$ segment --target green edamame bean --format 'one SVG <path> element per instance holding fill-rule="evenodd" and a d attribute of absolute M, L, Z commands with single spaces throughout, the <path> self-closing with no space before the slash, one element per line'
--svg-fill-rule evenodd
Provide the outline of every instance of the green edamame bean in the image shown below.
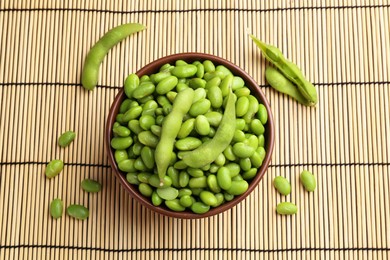
<path fill-rule="evenodd" d="M 126 79 L 124 83 L 124 91 L 126 95 L 128 98 L 132 98 L 132 94 L 135 89 L 139 86 L 139 77 L 135 74 L 130 74 Z"/>
<path fill-rule="evenodd" d="M 101 189 L 101 184 L 98 182 L 94 180 L 90 179 L 84 179 L 81 183 L 81 187 L 84 191 L 92 193 L 96 193 L 100 191 Z"/>
<path fill-rule="evenodd" d="M 154 135 L 159 137 L 161 134 L 161 126 L 157 125 L 152 125 L 150 128 L 151 131 Z"/>
<path fill-rule="evenodd" d="M 256 176 L 257 172 L 257 168 L 252 168 L 244 172 L 244 174 L 242 176 L 243 179 L 246 180 L 250 180 L 254 178 Z"/>
<path fill-rule="evenodd" d="M 218 170 L 217 175 L 217 179 L 219 187 L 225 190 L 227 190 L 231 188 L 232 182 L 229 169 L 226 167 L 220 167 Z"/>
<path fill-rule="evenodd" d="M 224 73 L 220 71 L 211 71 L 213 72 L 209 72 L 205 73 L 203 78 L 207 81 L 213 80 L 212 79 L 217 77 L 221 79 L 222 80 L 226 77 Z"/>
<path fill-rule="evenodd" d="M 246 134 L 247 137 L 248 135 L 247 139 L 244 140 L 244 143 L 250 146 L 255 150 L 258 148 L 258 140 L 257 136 L 250 134 Z"/>
<path fill-rule="evenodd" d="M 124 118 L 124 114 L 117 114 L 116 118 L 116 122 L 120 123 L 118 124 L 123 124 L 123 125 L 127 123 L 122 119 Z"/>
<path fill-rule="evenodd" d="M 258 110 L 259 104 L 257 100 L 254 96 L 250 95 L 248 97 L 249 101 L 249 105 L 247 113 L 243 116 L 243 117 L 246 122 L 246 123 L 250 123 L 252 120 L 254 116 L 257 112 Z"/>
<path fill-rule="evenodd" d="M 168 188 L 157 188 L 156 191 L 157 193 L 162 199 L 167 200 L 172 200 L 177 198 L 178 196 L 179 191 L 175 188 L 171 187 L 166 187 Z"/>
<path fill-rule="evenodd" d="M 158 206 L 162 204 L 163 200 L 159 197 L 156 191 L 153 191 L 152 195 L 151 196 L 152 203 L 154 206 Z"/>
<path fill-rule="evenodd" d="M 266 156 L 266 152 L 264 147 L 258 147 L 256 150 L 257 154 L 258 152 L 262 160 L 264 160 L 265 156 Z"/>
<path fill-rule="evenodd" d="M 165 64 L 161 67 L 159 71 L 162 72 L 168 72 L 174 68 L 174 66 L 170 65 L 172 64 L 167 63 Z"/>
<path fill-rule="evenodd" d="M 176 67 L 177 66 L 189 65 L 188 64 L 186 61 L 182 60 L 177 60 L 175 63 Z"/>
<path fill-rule="evenodd" d="M 232 178 L 236 176 L 240 173 L 241 169 L 239 165 L 240 164 L 235 163 L 231 162 L 233 163 L 229 163 L 224 166 L 229 170 L 230 174 L 231 179 Z"/>
<path fill-rule="evenodd" d="M 141 157 L 139 157 L 135 159 L 134 166 L 136 170 L 141 171 L 147 171 L 148 169 L 144 163 Z"/>
<path fill-rule="evenodd" d="M 117 150 L 123 150 L 128 148 L 132 145 L 133 141 L 132 137 L 130 136 L 126 137 L 115 137 L 111 139 L 111 147 Z"/>
<path fill-rule="evenodd" d="M 133 145 L 132 149 L 134 154 L 138 156 L 141 154 L 142 148 L 145 146 L 139 142 L 137 142 Z"/>
<path fill-rule="evenodd" d="M 151 126 L 155 124 L 155 117 L 154 117 L 150 115 L 144 115 L 140 117 L 139 120 L 140 127 L 144 130 L 150 130 Z"/>
<path fill-rule="evenodd" d="M 166 95 L 169 101 L 173 103 L 175 98 L 177 94 L 177 92 L 173 91 L 168 91 L 170 92 L 166 93 Z"/>
<path fill-rule="evenodd" d="M 253 167 L 258 168 L 261 166 L 264 158 L 256 151 L 255 152 L 250 158 L 250 161 Z"/>
<path fill-rule="evenodd" d="M 136 106 L 131 108 L 123 115 L 123 119 L 121 119 L 125 122 L 129 122 L 130 120 L 138 118 L 141 115 L 142 111 L 142 107 L 140 106 Z"/>
<path fill-rule="evenodd" d="M 187 168 L 187 166 L 182 160 L 180 161 L 175 162 L 174 167 L 175 168 L 179 170 L 182 170 Z"/>
<path fill-rule="evenodd" d="M 140 100 L 141 99 L 146 97 L 150 95 L 154 92 L 156 87 L 155 86 L 152 82 L 143 82 L 139 84 L 139 86 L 134 89 L 132 93 L 133 98 Z"/>
<path fill-rule="evenodd" d="M 206 72 L 210 72 L 215 71 L 216 67 L 215 69 L 215 66 L 212 61 L 209 60 L 205 60 L 203 63 L 205 73 Z"/>
<path fill-rule="evenodd" d="M 177 77 L 178 78 L 187 78 L 191 77 L 195 75 L 197 71 L 197 67 L 195 65 L 189 64 L 188 65 L 178 66 L 174 67 L 171 71 L 171 74 Z"/>
<path fill-rule="evenodd" d="M 150 77 L 150 79 L 154 84 L 158 84 L 159 83 L 163 80 L 169 77 L 170 75 L 171 77 L 171 73 L 168 71 L 161 71 L 155 74 L 152 74 Z M 169 67 L 171 66 L 170 64 Z"/>
<path fill-rule="evenodd" d="M 143 106 L 143 110 L 154 109 L 154 110 L 158 108 L 158 103 L 154 100 L 150 100 L 146 102 Z"/>
<path fill-rule="evenodd" d="M 231 71 L 223 65 L 219 65 L 216 67 L 216 71 L 222 72 L 225 76 L 232 75 L 233 75 Z"/>
<path fill-rule="evenodd" d="M 189 113 L 192 117 L 196 117 L 199 115 L 203 115 L 209 110 L 211 106 L 211 102 L 207 99 L 201 99 L 192 104 L 191 109 L 190 107 Z"/>
<path fill-rule="evenodd" d="M 146 183 L 140 183 L 138 187 L 139 190 L 142 195 L 146 197 L 151 197 L 153 192 L 153 189 Z"/>
<path fill-rule="evenodd" d="M 276 190 L 281 194 L 286 196 L 286 195 L 290 194 L 291 190 L 291 188 L 290 184 L 288 180 L 281 176 L 276 176 L 273 181 L 273 184 Z"/>
<path fill-rule="evenodd" d="M 118 163 L 118 167 L 121 171 L 126 172 L 136 172 L 137 170 L 134 165 L 135 163 L 135 159 L 126 159 L 124 160 L 123 160 Z"/>
<path fill-rule="evenodd" d="M 144 145 L 148 146 L 152 148 L 156 148 L 157 145 L 159 141 L 159 138 L 156 136 L 150 131 L 142 131 L 142 132 L 138 134 L 138 138 L 139 142 L 143 144 Z"/>
<path fill-rule="evenodd" d="M 217 199 L 212 192 L 208 191 L 202 191 L 199 196 L 202 202 L 207 205 L 212 206 L 216 205 L 218 201 L 217 200 Z"/>
<path fill-rule="evenodd" d="M 116 163 L 118 163 L 124 160 L 128 159 L 128 154 L 126 150 L 115 150 L 114 156 L 115 158 Z"/>
<path fill-rule="evenodd" d="M 221 89 L 217 86 L 211 86 L 208 90 L 207 94 L 207 98 L 210 100 L 212 108 L 218 108 L 222 106 L 223 101 L 223 97 Z"/>
<path fill-rule="evenodd" d="M 147 172 L 142 172 L 137 175 L 138 179 L 138 181 L 140 181 L 142 183 L 147 183 L 147 184 L 149 183 L 149 179 L 152 175 L 151 173 Z"/>
<path fill-rule="evenodd" d="M 120 125 L 120 126 L 113 127 L 113 133 L 120 137 L 125 137 L 129 136 L 131 132 L 130 131 L 127 127 L 123 126 Z"/>
<path fill-rule="evenodd" d="M 154 99 L 154 97 L 151 93 L 150 95 L 148 95 L 142 98 L 138 99 L 138 100 L 141 104 L 141 105 L 146 103 Z"/>
<path fill-rule="evenodd" d="M 167 171 L 167 175 L 171 178 L 172 182 L 172 186 L 177 187 L 175 188 L 180 188 L 181 186 L 179 182 L 179 171 L 172 166 L 168 167 Z"/>
<path fill-rule="evenodd" d="M 188 151 L 193 150 L 202 145 L 202 141 L 200 139 L 193 137 L 186 137 L 175 142 L 175 147 L 179 150 L 184 151 Z"/>
<path fill-rule="evenodd" d="M 196 77 L 199 78 L 203 78 L 204 74 L 204 68 L 203 64 L 199 63 L 200 64 L 196 64 L 197 68 Z M 195 65 L 194 63 L 193 65 Z"/>
<path fill-rule="evenodd" d="M 160 115 L 156 117 L 156 123 L 157 125 L 162 126 L 163 121 L 165 117 L 162 115 Z"/>
<path fill-rule="evenodd" d="M 259 104 L 259 108 L 257 114 L 258 117 L 262 124 L 263 125 L 265 125 L 267 123 L 268 119 L 268 113 L 266 108 L 263 104 Z"/>
<path fill-rule="evenodd" d="M 189 174 L 185 171 L 181 171 L 179 174 L 179 183 L 180 187 L 186 187 L 188 185 L 190 178 Z"/>
<path fill-rule="evenodd" d="M 194 94 L 193 103 L 194 103 L 199 100 L 206 98 L 207 94 L 205 89 L 203 88 L 199 88 L 194 90 Z"/>
<path fill-rule="evenodd" d="M 229 145 L 233 138 L 235 127 L 235 98 L 234 93 L 230 92 L 228 99 L 227 105 L 220 125 L 217 130 L 213 139 L 206 143 L 204 143 L 196 149 L 190 152 L 183 157 L 183 161 L 189 166 L 193 168 L 200 168 L 214 161 L 226 148 Z"/>
<path fill-rule="evenodd" d="M 235 76 L 234 75 L 232 86 L 232 90 L 234 91 L 244 87 L 245 83 L 243 79 L 241 77 Z"/>
<path fill-rule="evenodd" d="M 150 77 L 147 75 L 142 75 L 140 79 L 140 83 L 145 82 L 151 82 Z"/>
<path fill-rule="evenodd" d="M 233 140 L 235 142 L 242 142 L 246 139 L 245 137 L 245 133 L 243 131 L 236 129 L 234 133 Z"/>
<path fill-rule="evenodd" d="M 50 214 L 54 219 L 58 219 L 58 218 L 62 217 L 63 213 L 63 202 L 62 200 L 57 198 L 57 199 L 52 200 L 50 204 Z"/>
<path fill-rule="evenodd" d="M 81 220 L 87 219 L 89 216 L 89 210 L 85 207 L 81 205 L 75 204 L 71 204 L 73 205 L 68 206 L 66 211 L 68 215 L 74 218 Z"/>
<path fill-rule="evenodd" d="M 209 211 L 210 210 L 210 206 L 207 205 L 202 202 L 196 202 L 192 204 L 191 209 L 194 213 L 199 214 L 203 214 Z"/>
<path fill-rule="evenodd" d="M 260 147 L 264 147 L 265 143 L 265 138 L 263 134 L 262 134 L 258 136 L 258 146 Z"/>
<path fill-rule="evenodd" d="M 206 188 L 207 186 L 207 178 L 206 176 L 202 176 L 202 177 L 191 178 L 189 181 L 188 186 L 191 188 Z"/>
<path fill-rule="evenodd" d="M 209 89 L 214 86 L 216 87 L 220 87 L 219 86 L 221 82 L 221 78 L 217 77 L 215 77 L 213 78 L 208 81 L 207 82 L 205 88 L 208 89 Z"/>
<path fill-rule="evenodd" d="M 211 173 L 215 173 L 219 170 L 220 166 L 216 165 L 218 164 L 212 163 L 210 166 L 209 172 Z"/>
<path fill-rule="evenodd" d="M 138 174 L 135 172 L 129 172 L 128 174 L 127 172 L 126 178 L 127 182 L 129 182 L 131 184 L 135 185 L 139 185 L 140 183 L 140 181 L 138 179 Z"/>
<path fill-rule="evenodd" d="M 189 86 L 185 83 L 181 83 L 179 82 L 176 87 L 177 92 L 180 92 L 184 90 L 185 89 L 189 88 Z"/>
<path fill-rule="evenodd" d="M 246 125 L 246 123 L 244 119 L 240 118 L 236 118 L 236 129 L 240 130 L 244 130 Z"/>
<path fill-rule="evenodd" d="M 216 132 L 216 130 L 214 128 L 210 127 L 210 131 L 209 132 L 208 137 L 214 137 Z"/>
<path fill-rule="evenodd" d="M 243 180 L 234 180 L 236 181 L 232 181 L 231 187 L 227 190 L 228 193 L 234 195 L 240 195 L 246 192 L 249 186 L 247 181 Z"/>
<path fill-rule="evenodd" d="M 225 156 L 222 152 L 216 159 L 214 162 L 216 165 L 221 166 L 225 165 L 226 161 L 226 160 Z"/>
<path fill-rule="evenodd" d="M 149 185 L 158 188 L 163 188 L 170 187 L 172 184 L 172 179 L 168 176 L 167 175 L 163 177 L 162 181 L 161 183 L 160 179 L 157 174 L 154 174 L 149 177 L 148 182 Z"/>
<path fill-rule="evenodd" d="M 135 120 L 130 120 L 128 123 L 128 127 L 131 131 L 132 132 L 138 135 L 139 133 L 143 131 L 143 130 L 140 126 L 140 125 L 139 121 L 134 119 Z"/>
<path fill-rule="evenodd" d="M 218 184 L 217 177 L 215 175 L 211 174 L 207 177 L 207 183 L 209 188 L 212 192 L 217 193 L 221 192 L 221 189 Z"/>
<path fill-rule="evenodd" d="M 254 154 L 255 150 L 250 146 L 242 142 L 238 142 L 234 144 L 232 149 L 234 154 L 238 157 L 241 158 L 245 158 L 250 157 Z"/>
<path fill-rule="evenodd" d="M 306 171 L 302 171 L 300 175 L 300 180 L 303 185 L 307 191 L 311 192 L 315 190 L 316 186 L 316 180 L 314 175 L 308 171 L 304 170 Z"/>
<path fill-rule="evenodd" d="M 317 93 L 315 88 L 310 82 L 306 80 L 302 73 L 296 65 L 290 61 L 285 58 L 280 50 L 274 46 L 265 44 L 254 36 L 250 34 L 250 36 L 254 42 L 262 52 L 266 59 L 276 66 L 283 74 L 287 78 L 293 83 L 297 86 L 297 88 L 303 97 L 313 104 L 317 103 Z"/>
<path fill-rule="evenodd" d="M 200 135 L 208 135 L 210 132 L 210 125 L 208 120 L 204 115 L 200 115 L 196 117 L 195 124 L 195 128 L 196 132 Z"/>
<path fill-rule="evenodd" d="M 217 197 L 217 204 L 212 207 L 215 207 L 219 206 L 224 203 L 224 195 L 221 193 L 216 193 L 218 194 L 215 194 L 216 199 Z"/>
<path fill-rule="evenodd" d="M 231 92 L 231 89 L 233 81 L 233 75 L 227 75 L 222 81 L 220 85 L 221 93 L 222 91 L 222 96 L 225 97 L 229 95 L 229 92 Z"/>
<path fill-rule="evenodd" d="M 249 107 L 249 100 L 247 96 L 241 96 L 243 97 L 239 97 L 236 103 L 236 115 L 237 117 L 241 117 L 245 115 L 248 111 Z"/>
<path fill-rule="evenodd" d="M 192 199 L 190 195 L 185 195 L 181 197 L 179 201 L 182 206 L 185 207 L 190 207 L 193 203 Z"/>
<path fill-rule="evenodd" d="M 259 136 L 263 134 L 264 134 L 265 130 L 264 126 L 263 125 L 259 119 L 253 119 L 250 124 L 250 128 L 252 132 Z"/>
<path fill-rule="evenodd" d="M 230 161 L 234 161 L 236 160 L 236 156 L 234 154 L 232 150 L 232 146 L 230 144 L 224 151 L 223 153 L 226 159 L 228 159 Z"/>
<path fill-rule="evenodd" d="M 252 166 L 252 164 L 250 158 L 241 158 L 239 162 L 240 166 L 243 171 L 248 171 Z"/>
<path fill-rule="evenodd" d="M 216 127 L 218 127 L 220 124 L 222 120 L 223 115 L 220 113 L 215 111 L 212 111 L 208 112 L 204 115 L 207 119 L 210 125 Z"/>
<path fill-rule="evenodd" d="M 194 128 L 195 126 L 195 119 L 193 118 L 191 118 L 187 120 L 182 124 L 177 136 L 178 138 L 182 139 L 188 136 Z"/>
<path fill-rule="evenodd" d="M 242 97 L 243 96 L 248 96 L 250 95 L 250 91 L 249 88 L 245 87 L 237 89 L 234 92 L 234 93 L 237 97 L 238 98 Z"/>
<path fill-rule="evenodd" d="M 298 210 L 296 205 L 290 202 L 282 202 L 278 204 L 276 208 L 277 213 L 283 215 L 291 215 L 296 214 Z"/>
<path fill-rule="evenodd" d="M 76 135 L 76 133 L 72 131 L 67 131 L 60 136 L 58 140 L 58 145 L 62 147 L 66 147 L 67 146 L 75 139 Z"/>
<path fill-rule="evenodd" d="M 203 88 L 204 90 L 206 83 L 207 82 L 203 79 L 199 78 L 194 78 L 190 79 L 188 83 L 189 87 L 193 88 L 194 89 Z"/>
<path fill-rule="evenodd" d="M 179 212 L 185 211 L 185 207 L 181 205 L 179 199 L 174 199 L 172 200 L 167 200 L 165 201 L 165 205 L 170 209 L 174 211 Z"/>
<path fill-rule="evenodd" d="M 84 88 L 88 90 L 93 90 L 96 85 L 97 85 L 99 69 L 101 63 L 103 59 L 111 48 L 119 42 L 128 36 L 134 33 L 144 30 L 146 27 L 140 24 L 132 23 L 128 23 L 116 27 L 112 29 L 103 35 L 95 44 L 89 51 L 87 55 L 84 63 L 84 67 L 82 72 L 81 81 Z"/>
<path fill-rule="evenodd" d="M 163 122 L 161 136 L 156 148 L 155 153 L 155 159 L 159 176 L 162 178 L 165 174 L 171 160 L 172 159 L 166 155 L 171 155 L 173 150 L 174 142 L 180 130 L 182 123 L 183 117 L 189 110 L 191 106 L 192 100 L 194 95 L 194 91 L 190 88 L 180 91 L 175 99 L 171 113 L 169 113 Z M 192 65 L 185 65 L 180 67 L 182 68 L 188 66 L 194 66 Z M 177 68 L 176 66 L 172 71 Z"/>
<path fill-rule="evenodd" d="M 168 76 L 159 82 L 156 88 L 156 92 L 161 95 L 163 95 L 175 88 L 178 83 L 178 78 L 174 76 Z"/>
<path fill-rule="evenodd" d="M 46 167 L 45 174 L 47 178 L 52 178 L 56 176 L 63 170 L 64 164 L 62 160 L 53 160 L 49 162 Z"/>
<path fill-rule="evenodd" d="M 237 181 L 239 181 L 244 180 L 242 176 L 239 174 L 238 175 L 232 178 L 232 182 Z"/>
<path fill-rule="evenodd" d="M 187 195 L 189 196 L 192 195 L 192 191 L 190 189 L 186 188 L 183 188 L 179 190 L 178 198 L 179 197 L 181 197 Z"/>
<path fill-rule="evenodd" d="M 191 188 L 192 194 L 192 195 L 197 196 L 201 195 L 199 194 L 205 189 L 201 188 Z"/>
<path fill-rule="evenodd" d="M 200 177 L 204 176 L 204 173 L 202 169 L 190 168 L 187 169 L 188 174 L 192 177 Z"/>
<path fill-rule="evenodd" d="M 224 198 L 226 201 L 230 201 L 234 199 L 234 195 L 230 194 L 226 192 L 224 192 Z"/>
<path fill-rule="evenodd" d="M 150 147 L 146 146 L 144 146 L 141 151 L 141 157 L 143 162 L 148 169 L 153 169 L 155 163 L 154 158 L 154 152 Z"/>

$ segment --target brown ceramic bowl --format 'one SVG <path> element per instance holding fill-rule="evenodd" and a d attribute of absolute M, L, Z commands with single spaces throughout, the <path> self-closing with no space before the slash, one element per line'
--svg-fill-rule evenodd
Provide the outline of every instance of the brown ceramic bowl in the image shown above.
<path fill-rule="evenodd" d="M 140 78 L 143 75 L 150 75 L 157 72 L 161 66 L 167 63 L 174 64 L 175 61 L 181 59 L 187 62 L 210 60 L 217 65 L 223 65 L 232 71 L 233 74 L 242 77 L 246 83 L 246 85 L 251 91 L 252 95 L 256 96 L 259 101 L 267 107 L 268 115 L 268 121 L 265 127 L 265 144 L 266 156 L 254 179 L 249 184 L 249 188 L 244 194 L 237 196 L 231 201 L 225 203 L 218 207 L 210 209 L 207 213 L 199 215 L 189 211 L 179 212 L 175 212 L 162 205 L 157 207 L 152 204 L 149 198 L 144 197 L 138 190 L 137 186 L 130 184 L 126 181 L 126 174 L 119 170 L 114 158 L 114 151 L 109 144 L 112 137 L 112 128 L 121 103 L 125 99 L 125 95 L 123 89 L 119 91 L 110 109 L 106 125 L 105 134 L 105 142 L 109 161 L 115 174 L 125 189 L 134 198 L 146 207 L 163 215 L 173 217 L 187 219 L 194 219 L 212 216 L 225 211 L 233 207 L 243 200 L 253 191 L 260 181 L 265 173 L 269 165 L 274 144 L 274 124 L 269 103 L 257 84 L 247 73 L 237 66 L 226 60 L 212 55 L 200 53 L 180 53 L 161 58 L 147 65 L 138 71 L 137 74 Z"/>

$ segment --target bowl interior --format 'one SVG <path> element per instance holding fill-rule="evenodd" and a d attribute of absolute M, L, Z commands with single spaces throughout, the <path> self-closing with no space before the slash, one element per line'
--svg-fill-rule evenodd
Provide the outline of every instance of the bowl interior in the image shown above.
<path fill-rule="evenodd" d="M 265 173 L 270 161 L 274 144 L 274 123 L 269 103 L 255 81 L 242 69 L 226 60 L 216 56 L 200 53 L 182 53 L 164 57 L 153 62 L 145 66 L 136 73 L 139 77 L 152 74 L 158 71 L 161 66 L 167 63 L 174 64 L 175 61 L 180 59 L 188 62 L 210 60 L 217 65 L 223 65 L 229 69 L 234 75 L 242 77 L 253 95 L 266 107 L 268 114 L 268 120 L 265 126 L 265 143 L 266 157 L 264 158 L 262 166 L 258 170 L 256 176 L 250 181 L 248 190 L 244 194 L 237 196 L 230 202 L 226 202 L 220 206 L 211 209 L 206 214 L 196 214 L 189 211 L 181 212 L 174 212 L 164 206 L 155 207 L 150 200 L 139 193 L 137 186 L 128 183 L 126 179 L 126 174 L 119 170 L 114 158 L 114 151 L 110 145 L 110 141 L 113 135 L 112 130 L 113 125 L 120 106 L 122 102 L 126 97 L 122 88 L 118 93 L 110 109 L 106 125 L 105 134 L 106 149 L 109 161 L 115 174 L 119 179 L 124 188 L 130 193 L 132 197 L 136 199 L 145 206 L 150 209 L 167 216 L 188 219 L 193 219 L 207 217 L 218 214 L 231 208 L 236 205 L 249 195 L 257 185 Z"/>

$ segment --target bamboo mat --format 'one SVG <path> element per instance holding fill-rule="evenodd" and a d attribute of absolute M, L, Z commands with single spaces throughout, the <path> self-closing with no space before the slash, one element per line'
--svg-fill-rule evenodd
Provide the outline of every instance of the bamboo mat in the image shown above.
<path fill-rule="evenodd" d="M 237 1 L 140 1 L 76 1 L 21 1 L 1 0 L 0 8 L 0 259 L 268 259 L 390 259 L 390 204 L 389 199 L 390 177 L 390 35 L 390 3 L 386 1 Z M 133 200 L 120 186 L 109 166 L 103 146 L 104 124 L 110 106 L 126 75 L 163 56 L 186 51 L 206 52 L 226 58 L 247 71 L 261 86 L 272 106 L 276 127 L 276 142 L 271 164 L 263 180 L 248 198 L 230 211 L 207 219 L 183 220 L 163 217 L 148 210 Z M 247 30 L 282 49 L 285 55 L 299 65 L 318 90 L 319 102 L 316 108 L 307 108 L 276 92 L 266 85 L 263 73 L 267 64 L 247 35 Z M 85 55 L 93 43 L 110 28 L 126 22 L 139 22 L 148 26 L 147 30 L 125 40 L 111 51 L 102 63 L 99 85 L 93 92 L 87 92 L 80 86 L 80 75 Z M 49 214 L 49 202 L 56 197 L 62 198 L 65 204 L 78 203 L 86 205 L 92 211 L 88 220 L 79 222 L 66 216 L 54 221 Z M 304 168 L 313 171 L 319 185 L 314 193 L 305 193 L 297 176 Z M 286 198 L 279 196 L 272 186 L 272 179 L 281 174 L 292 181 L 292 194 Z M 57 177 L 48 181 L 44 176 L 45 164 L 55 158 L 63 158 L 66 169 Z M 299 209 L 298 215 L 290 217 L 276 215 L 274 209 L 277 203 L 285 200 L 295 202 Z M 90 194 L 80 191 L 80 181 L 87 177 L 99 180 L 104 186 L 100 193 Z M 78 135 L 74 143 L 66 149 L 61 149 L 55 144 L 59 134 L 72 128 Z"/>

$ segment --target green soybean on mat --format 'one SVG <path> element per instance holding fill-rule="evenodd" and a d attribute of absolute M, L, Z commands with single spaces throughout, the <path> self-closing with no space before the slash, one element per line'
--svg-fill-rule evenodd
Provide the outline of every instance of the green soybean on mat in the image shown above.
<path fill-rule="evenodd" d="M 2 0 L 0 7 L 0 259 L 293 259 L 390 259 L 390 105 L 390 1 L 296 1 L 194 1 L 111 0 L 105 1 L 22 1 Z M 124 191 L 109 166 L 104 148 L 105 121 L 111 104 L 126 76 L 154 60 L 170 54 L 190 51 L 209 53 L 228 59 L 248 72 L 258 83 L 270 102 L 275 120 L 275 147 L 270 166 L 263 179 L 251 195 L 233 209 L 213 217 L 197 220 L 185 220 L 163 217 L 141 206 Z M 248 31 L 268 43 L 278 46 L 288 58 L 296 63 L 317 89 L 319 100 L 315 108 L 305 107 L 270 88 L 265 81 L 264 72 L 267 63 L 248 36 Z M 128 22 L 137 22 L 147 25 L 147 30 L 128 38 L 109 52 L 101 67 L 98 85 L 93 92 L 84 91 L 80 83 L 80 76 L 86 54 L 92 44 L 110 28 Z M 90 208 L 90 217 L 84 221 L 75 220 L 66 215 L 55 221 L 49 215 L 49 202 L 56 197 L 62 198 L 65 206 L 76 202 Z M 288 197 L 280 196 L 272 186 L 272 179 L 279 174 L 291 180 L 292 192 Z M 299 182 L 299 174 L 304 168 L 314 173 L 318 184 L 314 193 L 307 193 Z M 63 159 L 65 166 L 62 174 L 50 180 L 44 177 L 45 166 L 51 159 Z M 278 216 L 274 209 L 281 200 L 297 203 L 298 213 L 293 216 Z M 79 183 L 86 178 L 98 180 L 104 187 L 95 195 L 83 192 Z M 68 129 L 77 132 L 76 140 L 66 149 L 58 147 L 55 140 Z"/>

